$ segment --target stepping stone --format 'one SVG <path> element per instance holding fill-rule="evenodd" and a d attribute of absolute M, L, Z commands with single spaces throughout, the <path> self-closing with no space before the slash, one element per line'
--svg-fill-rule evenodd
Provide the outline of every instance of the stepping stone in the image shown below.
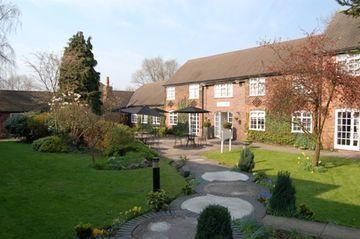
<path fill-rule="evenodd" d="M 216 172 L 207 172 L 202 175 L 202 178 L 207 181 L 211 182 L 216 181 L 245 181 L 249 180 L 249 177 L 245 174 L 237 172 L 229 171 L 218 171 Z"/>
<path fill-rule="evenodd" d="M 150 223 L 148 227 L 151 230 L 149 231 L 158 232 L 164 232 L 169 230 L 171 226 L 170 224 L 164 221 L 159 221 L 161 222 Z"/>
<path fill-rule="evenodd" d="M 239 198 L 227 197 L 218 196 L 207 194 L 208 195 L 191 198 L 185 201 L 181 204 L 181 208 L 200 214 L 208 205 L 220 205 L 225 207 L 229 209 L 232 219 L 239 219 L 248 216 L 254 212 L 254 207 L 248 202 L 244 200 Z"/>

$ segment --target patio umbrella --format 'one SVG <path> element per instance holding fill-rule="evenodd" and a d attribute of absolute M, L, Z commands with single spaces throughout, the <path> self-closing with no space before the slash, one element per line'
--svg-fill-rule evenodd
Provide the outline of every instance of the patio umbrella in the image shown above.
<path fill-rule="evenodd" d="M 119 112 L 133 114 L 144 115 L 157 116 L 155 117 L 163 116 L 157 110 L 149 108 L 148 106 L 138 106 L 134 107 L 124 108 L 118 109 Z"/>
<path fill-rule="evenodd" d="M 199 108 L 192 106 L 188 107 L 185 108 L 181 109 L 179 109 L 172 112 L 176 113 L 207 113 L 211 112 L 200 108 Z"/>

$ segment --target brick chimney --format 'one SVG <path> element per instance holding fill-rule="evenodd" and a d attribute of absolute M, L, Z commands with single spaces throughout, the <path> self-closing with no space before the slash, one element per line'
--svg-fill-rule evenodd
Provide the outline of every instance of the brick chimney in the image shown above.
<path fill-rule="evenodd" d="M 104 103 L 109 97 L 111 97 L 112 89 L 112 87 L 110 85 L 110 80 L 109 76 L 106 76 L 106 83 L 103 87 L 102 94 L 102 99 Z"/>

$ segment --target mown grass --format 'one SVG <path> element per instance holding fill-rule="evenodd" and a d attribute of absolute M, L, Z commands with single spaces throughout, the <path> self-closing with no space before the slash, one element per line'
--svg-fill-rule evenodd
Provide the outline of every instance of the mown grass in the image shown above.
<path fill-rule="evenodd" d="M 83 154 L 55 154 L 34 152 L 30 145 L 13 142 L 0 142 L 0 229 L 0 238 L 32 238 L 37 239 L 60 238 L 75 238 L 74 226 L 81 222 L 90 223 L 95 226 L 102 226 L 111 223 L 114 218 L 118 217 L 119 213 L 135 206 L 142 206 L 146 211 L 146 195 L 152 188 L 152 168 L 134 170 L 120 171 L 96 170 L 90 167 L 90 156 Z M 164 160 L 161 164 L 161 179 L 162 187 L 173 197 L 180 193 L 182 187 L 185 183 L 184 179 Z"/>
<path fill-rule="evenodd" d="M 283 170 L 289 171 L 296 187 L 297 194 L 297 204 L 305 204 L 315 212 L 315 220 L 330 222 L 347 226 L 360 227 L 360 159 L 350 159 L 331 157 L 322 157 L 321 161 L 326 164 L 326 171 L 322 173 L 313 173 L 309 171 L 305 171 L 298 163 L 300 154 L 295 154 L 257 149 L 253 148 L 256 163 L 255 167 L 255 171 L 263 171 L 268 175 L 275 179 L 278 171 Z M 205 152 L 204 156 L 229 166 L 233 166 L 238 162 L 240 155 L 240 149 L 236 149 L 231 152 L 227 152 L 222 154 L 216 151 Z"/>

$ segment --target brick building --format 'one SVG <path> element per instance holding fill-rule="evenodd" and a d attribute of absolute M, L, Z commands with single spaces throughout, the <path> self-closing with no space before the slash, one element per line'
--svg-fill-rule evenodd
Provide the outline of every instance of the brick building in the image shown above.
<path fill-rule="evenodd" d="M 164 107 L 169 112 L 166 123 L 169 127 L 177 123 L 177 114 L 171 112 L 178 109 L 180 103 L 185 100 L 191 104 L 211 112 L 204 117 L 209 119 L 214 127 L 214 137 L 219 137 L 224 122 L 231 122 L 235 132 L 235 136 L 239 139 L 245 139 L 249 131 L 266 131 L 266 109 L 264 103 L 266 99 L 266 86 L 271 83 L 271 78 L 275 77 L 273 72 L 269 72 L 269 67 L 274 61 L 274 55 L 272 49 L 262 46 L 247 49 L 211 56 L 194 59 L 187 61 L 168 82 L 164 83 L 166 95 Z M 349 150 L 360 150 L 359 134 L 360 122 L 359 109 L 345 109 L 333 104 L 324 132 L 323 147 Z M 324 33 L 336 41 L 335 46 L 328 50 L 334 53 L 338 59 L 346 62 L 355 74 L 360 74 L 360 54 L 347 54 L 351 51 L 360 50 L 360 19 L 346 16 L 338 12 L 334 17 Z M 201 134 L 203 118 L 201 114 L 189 114 L 189 132 Z M 301 112 L 296 116 L 312 130 L 312 115 L 306 112 Z M 305 39 L 298 39 L 280 43 L 295 46 L 303 43 Z M 301 133 L 300 129 L 294 124 L 288 129 L 292 133 Z"/>

